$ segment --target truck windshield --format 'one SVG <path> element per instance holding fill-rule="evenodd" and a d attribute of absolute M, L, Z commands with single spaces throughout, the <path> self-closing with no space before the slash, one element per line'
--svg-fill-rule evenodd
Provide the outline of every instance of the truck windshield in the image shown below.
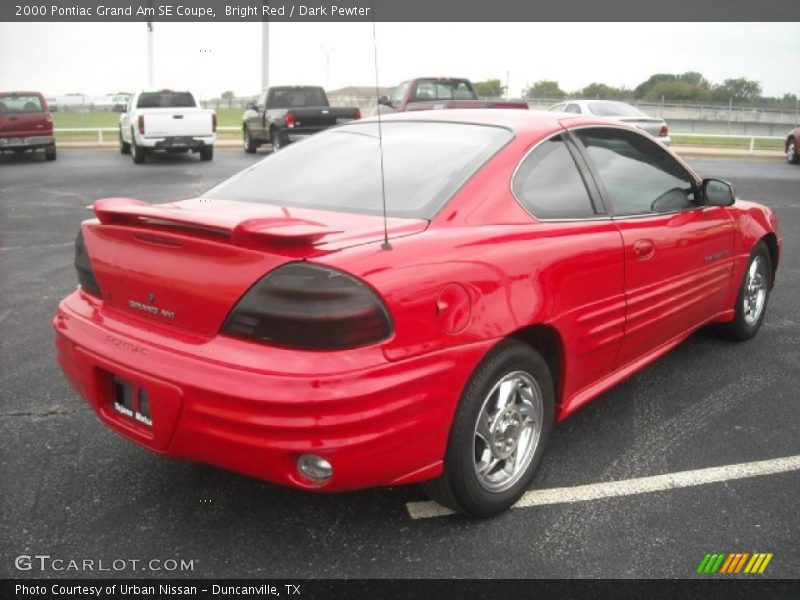
<path fill-rule="evenodd" d="M 326 96 L 321 88 L 273 88 L 270 92 L 267 104 L 268 108 L 280 109 L 289 108 L 316 107 L 328 107 L 328 102 Z"/>
<path fill-rule="evenodd" d="M 42 104 L 40 98 L 34 95 L 24 95 L 11 94 L 7 95 L 0 95 L 0 114 L 8 114 L 32 112 L 42 112 Z"/>
<path fill-rule="evenodd" d="M 361 122 L 331 129 L 289 146 L 219 184 L 204 194 L 202 198 L 249 201 L 268 204 L 380 215 L 382 210 L 381 157 L 376 122 Z M 513 138 L 511 130 L 493 126 L 439 122 L 404 121 L 382 123 L 383 168 L 385 179 L 386 208 L 388 216 L 430 219 L 483 164 Z"/>
<path fill-rule="evenodd" d="M 188 108 L 197 106 L 191 93 L 187 92 L 148 92 L 140 94 L 137 104 L 137 108 Z"/>

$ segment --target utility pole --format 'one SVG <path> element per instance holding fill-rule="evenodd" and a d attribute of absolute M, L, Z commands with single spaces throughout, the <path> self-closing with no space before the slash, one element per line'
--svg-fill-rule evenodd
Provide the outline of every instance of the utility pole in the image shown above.
<path fill-rule="evenodd" d="M 147 50 L 148 72 L 148 89 L 153 90 L 155 86 L 154 81 L 154 43 L 153 38 L 154 34 L 152 21 L 147 21 Z"/>
<path fill-rule="evenodd" d="M 507 70 L 506 75 L 507 75 L 506 80 L 506 95 L 505 93 L 506 98 L 504 99 L 509 100 L 510 88 L 510 71 Z"/>
<path fill-rule="evenodd" d="M 325 87 L 326 93 L 329 89 L 330 85 L 330 55 L 331 49 L 323 45 L 322 44 L 321 49 L 323 53 L 325 61 Z"/>
<path fill-rule="evenodd" d="M 261 77 L 261 89 L 264 90 L 269 87 L 269 21 L 262 21 L 262 54 Z"/>

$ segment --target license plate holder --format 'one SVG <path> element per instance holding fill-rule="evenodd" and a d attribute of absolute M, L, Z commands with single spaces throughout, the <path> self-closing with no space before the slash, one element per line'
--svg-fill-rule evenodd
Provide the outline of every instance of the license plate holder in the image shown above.
<path fill-rule="evenodd" d="M 153 423 L 150 411 L 149 396 L 147 390 L 115 375 L 112 379 L 112 387 L 111 404 L 114 411 L 147 427 L 152 427 Z"/>

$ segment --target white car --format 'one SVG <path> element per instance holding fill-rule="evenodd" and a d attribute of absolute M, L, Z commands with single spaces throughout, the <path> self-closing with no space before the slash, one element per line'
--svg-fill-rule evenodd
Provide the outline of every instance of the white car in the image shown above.
<path fill-rule="evenodd" d="M 176 153 L 191 151 L 200 154 L 201 159 L 207 161 L 212 160 L 217 122 L 214 110 L 199 108 L 192 94 L 187 91 L 159 90 L 138 92 L 132 95 L 124 112 L 120 115 L 119 130 L 120 153 L 131 154 L 135 164 L 143 163 L 148 155 L 155 151 L 162 151 Z"/>
<path fill-rule="evenodd" d="M 672 145 L 668 127 L 663 119 L 648 116 L 637 108 L 624 102 L 605 100 L 567 100 L 549 108 L 548 111 L 578 114 L 585 114 L 607 118 L 627 123 L 644 130 L 666 146 Z"/>

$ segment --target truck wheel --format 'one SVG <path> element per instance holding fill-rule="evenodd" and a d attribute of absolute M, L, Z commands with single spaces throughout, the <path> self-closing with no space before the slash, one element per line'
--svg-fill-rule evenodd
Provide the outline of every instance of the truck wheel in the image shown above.
<path fill-rule="evenodd" d="M 258 146 L 253 139 L 250 132 L 249 127 L 243 126 L 243 144 L 245 152 L 249 154 L 252 154 L 256 152 Z"/>
<path fill-rule="evenodd" d="M 793 136 L 787 141 L 786 150 L 786 159 L 789 164 L 796 164 L 800 163 L 800 153 L 798 153 L 797 142 Z"/>
<path fill-rule="evenodd" d="M 120 127 L 119 132 L 119 145 L 120 153 L 124 155 L 128 155 L 131 153 L 131 149 L 130 144 L 124 142 L 121 129 Z"/>
<path fill-rule="evenodd" d="M 282 139 L 280 132 L 277 128 L 273 127 L 270 131 L 270 139 L 274 153 L 280 149 L 285 146 Z"/>
<path fill-rule="evenodd" d="M 201 148 L 199 153 L 202 161 L 211 161 L 213 158 L 213 145 L 208 145 Z"/>
<path fill-rule="evenodd" d="M 134 133 L 132 131 L 131 138 L 131 151 L 132 159 L 135 164 L 141 164 L 145 162 L 146 156 L 146 150 L 136 144 L 135 137 Z"/>
<path fill-rule="evenodd" d="M 57 157 L 56 148 L 55 143 L 50 146 L 46 147 L 45 152 L 45 159 L 48 161 L 55 161 Z"/>
<path fill-rule="evenodd" d="M 475 369 L 463 392 L 452 424 L 444 460 L 444 471 L 440 477 L 422 485 L 431 498 L 452 509 L 476 517 L 485 517 L 500 513 L 511 507 L 525 491 L 544 453 L 554 421 L 554 386 L 547 363 L 537 351 L 521 341 L 509 340 L 498 345 Z"/>

